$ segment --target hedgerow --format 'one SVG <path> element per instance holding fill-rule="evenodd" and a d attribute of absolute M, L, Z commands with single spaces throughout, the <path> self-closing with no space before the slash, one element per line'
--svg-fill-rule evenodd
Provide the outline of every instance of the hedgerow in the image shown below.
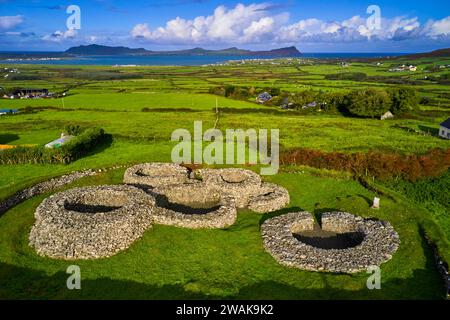
<path fill-rule="evenodd" d="M 46 164 L 61 163 L 66 164 L 80 158 L 92 150 L 96 146 L 105 142 L 108 136 L 102 128 L 90 128 L 83 131 L 59 148 L 47 148 L 43 146 L 29 147 L 19 147 L 3 150 L 0 151 L 0 164 Z"/>
<path fill-rule="evenodd" d="M 383 180 L 387 180 L 395 178 L 399 178 L 411 181 L 416 181 L 420 179 L 431 177 L 437 177 L 445 173 L 450 166 L 450 149 L 445 150 L 437 148 L 429 151 L 425 154 L 419 155 L 403 155 L 395 153 L 385 153 L 377 151 L 371 151 L 367 153 L 353 153 L 325 152 L 318 150 L 298 148 L 283 152 L 280 157 L 280 162 L 283 164 L 305 165 L 317 168 L 347 171 L 351 172 L 357 176 L 366 176 L 373 177 Z"/>

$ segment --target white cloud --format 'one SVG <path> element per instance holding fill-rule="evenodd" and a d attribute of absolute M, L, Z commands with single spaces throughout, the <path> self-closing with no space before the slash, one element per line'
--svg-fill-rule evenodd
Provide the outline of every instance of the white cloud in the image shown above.
<path fill-rule="evenodd" d="M 54 32 L 54 33 L 43 36 L 42 39 L 46 41 L 59 42 L 70 39 L 75 39 L 77 35 L 77 31 L 74 29 L 68 29 L 67 31 L 63 32 L 59 31 L 59 30 Z"/>
<path fill-rule="evenodd" d="M 24 16 L 18 15 L 14 16 L 0 16 L 0 30 L 7 30 L 12 29 L 23 23 L 24 20 L 23 17 Z"/>
<path fill-rule="evenodd" d="M 193 19 L 185 19 L 178 17 L 167 22 L 165 26 L 159 27 L 152 30 L 147 23 L 137 24 L 131 31 L 131 37 L 154 43 L 163 44 L 211 44 L 249 44 L 270 42 L 280 44 L 304 42 L 323 42 L 327 43 L 368 41 L 368 39 L 397 41 L 418 38 L 436 38 L 450 35 L 450 17 L 435 21 L 429 21 L 422 26 L 417 17 L 405 17 L 381 18 L 381 29 L 372 29 L 367 26 L 367 17 L 357 15 L 341 21 L 326 21 L 315 18 L 305 19 L 288 24 L 289 14 L 285 13 L 274 15 L 269 9 L 270 3 L 248 5 L 238 4 L 230 9 L 225 6 L 218 6 L 210 16 L 199 16 Z"/>
<path fill-rule="evenodd" d="M 450 35 L 450 16 L 441 20 L 435 21 L 432 20 L 427 23 L 426 28 L 427 35 L 434 38 L 435 37 L 446 36 Z"/>
<path fill-rule="evenodd" d="M 251 4 L 247 6 L 242 4 L 238 4 L 233 8 L 229 9 L 224 6 L 217 7 L 212 15 L 208 16 L 201 16 L 188 20 L 178 17 L 167 22 L 165 27 L 159 27 L 152 31 L 145 23 L 136 25 L 131 31 L 131 35 L 135 38 L 140 38 L 155 42 L 199 43 L 212 41 L 222 43 L 243 42 L 248 43 L 260 40 L 267 36 L 272 37 L 274 32 L 276 31 L 277 21 L 284 21 L 288 18 L 286 14 L 275 16 L 269 16 L 265 10 L 269 4 Z"/>

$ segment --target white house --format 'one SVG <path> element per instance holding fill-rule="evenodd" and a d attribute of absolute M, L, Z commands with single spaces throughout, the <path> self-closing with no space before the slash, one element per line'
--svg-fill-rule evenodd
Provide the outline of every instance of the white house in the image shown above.
<path fill-rule="evenodd" d="M 61 146 L 74 138 L 74 136 L 68 135 L 64 135 L 66 134 L 62 133 L 60 138 L 51 142 L 48 143 L 44 146 L 47 148 L 60 148 Z"/>
<path fill-rule="evenodd" d="M 440 124 L 439 135 L 441 137 L 446 139 L 450 139 L 450 118 L 448 118 L 448 119 Z"/>

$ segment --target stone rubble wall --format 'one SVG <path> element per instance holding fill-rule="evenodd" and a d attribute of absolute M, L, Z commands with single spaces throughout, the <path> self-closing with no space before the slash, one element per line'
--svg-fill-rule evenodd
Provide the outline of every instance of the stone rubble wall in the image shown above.
<path fill-rule="evenodd" d="M 55 194 L 46 199 L 40 204 L 35 213 L 36 221 L 29 235 L 30 246 L 34 248 L 39 255 L 54 258 L 70 260 L 75 259 L 92 259 L 109 257 L 127 248 L 136 240 L 141 237 L 144 232 L 151 227 L 155 205 L 155 200 L 143 191 L 131 186 L 117 185 L 119 186 L 104 186 L 77 188 Z M 103 212 L 73 211 L 66 208 L 69 204 L 81 209 L 84 205 L 87 209 L 93 206 L 110 206 L 115 208 L 107 212 Z"/>
<path fill-rule="evenodd" d="M 355 232 L 358 228 L 358 223 L 363 219 L 353 215 L 349 213 L 339 212 L 334 213 L 326 213 L 322 214 L 321 219 L 321 224 L 322 230 L 327 231 L 339 233 Z"/>
<path fill-rule="evenodd" d="M 350 226 L 354 225 L 353 231 L 364 233 L 364 238 L 360 244 L 354 247 L 342 249 L 323 249 L 306 244 L 296 239 L 292 233 L 301 229 L 308 230 L 312 225 L 313 218 L 309 212 L 296 212 L 282 215 L 266 220 L 261 227 L 261 232 L 265 249 L 281 264 L 291 267 L 305 270 L 338 273 L 354 273 L 367 270 L 368 266 L 379 266 L 386 261 L 390 260 L 400 245 L 400 240 L 398 234 L 388 222 L 378 221 L 354 216 L 348 213 L 326 213 L 324 216 L 328 229 L 350 231 Z"/>
<path fill-rule="evenodd" d="M 234 224 L 237 218 L 237 211 L 234 197 L 230 195 L 221 193 L 216 189 L 210 187 L 203 184 L 187 185 L 178 185 L 161 188 L 157 188 L 152 191 L 157 195 L 157 208 L 154 215 L 154 222 L 157 224 L 170 225 L 179 227 L 195 229 L 208 228 L 225 228 Z M 196 213 L 192 214 L 186 213 L 172 209 L 166 205 L 170 202 L 188 206 L 193 202 L 201 202 L 202 200 L 206 203 L 212 203 L 213 208 L 209 212 L 200 214 Z"/>
<path fill-rule="evenodd" d="M 278 185 L 271 183 L 262 183 L 260 190 L 257 194 L 249 197 L 248 206 L 250 210 L 260 213 L 272 212 L 278 210 L 287 206 L 290 201 L 290 197 L 288 191 L 284 188 Z"/>
<path fill-rule="evenodd" d="M 253 171 L 236 168 L 216 169 L 200 169 L 190 172 L 184 167 L 176 164 L 168 163 L 148 163 L 134 166 L 130 168 L 125 172 L 124 179 L 124 183 L 133 185 L 147 189 L 187 184 L 199 184 L 206 188 L 217 190 L 223 194 L 230 195 L 235 199 L 237 209 L 248 208 L 259 213 L 264 213 L 278 210 L 287 206 L 290 200 L 288 191 L 283 187 L 270 183 L 263 183 L 260 176 Z"/>
<path fill-rule="evenodd" d="M 53 191 L 59 188 L 72 183 L 82 178 L 98 174 L 93 170 L 86 170 L 79 172 L 75 172 L 68 174 L 39 183 L 33 186 L 20 191 L 15 194 L 2 202 L 0 202 L 0 215 L 4 213 L 15 206 L 31 198 L 44 193 Z"/>
<path fill-rule="evenodd" d="M 150 226 L 152 222 L 186 228 L 224 228 L 234 224 L 237 217 L 237 208 L 247 208 L 262 213 L 278 210 L 289 204 L 289 195 L 286 189 L 271 183 L 263 183 L 259 175 L 249 170 L 237 169 L 203 169 L 192 171 L 179 165 L 168 163 L 146 163 L 128 168 L 124 175 L 124 186 L 105 186 L 74 189 L 56 194 L 44 200 L 35 212 L 36 221 L 30 234 L 30 244 L 40 255 L 64 259 L 90 259 L 108 257 L 128 247 Z M 49 180 L 19 192 L 0 204 L 0 212 L 5 212 L 17 204 L 42 193 L 50 192 L 84 177 L 90 176 L 110 169 L 99 169 L 73 173 Z M 125 188 L 127 192 L 126 201 L 116 188 Z M 200 209 L 190 206 L 193 202 L 204 204 Z M 116 215 L 123 218 L 116 220 L 111 218 Z"/>
<path fill-rule="evenodd" d="M 177 184 L 187 183 L 189 179 L 188 169 L 179 165 L 171 163 L 144 163 L 128 168 L 125 173 L 124 178 L 124 183 L 139 186 L 156 187 Z"/>
<path fill-rule="evenodd" d="M 247 208 L 250 197 L 259 194 L 261 187 L 261 177 L 257 174 L 250 170 L 246 170 L 234 168 L 230 168 L 226 169 L 202 169 L 198 170 L 198 173 L 205 185 L 212 186 L 225 193 L 231 194 L 236 199 L 236 206 L 239 208 Z"/>

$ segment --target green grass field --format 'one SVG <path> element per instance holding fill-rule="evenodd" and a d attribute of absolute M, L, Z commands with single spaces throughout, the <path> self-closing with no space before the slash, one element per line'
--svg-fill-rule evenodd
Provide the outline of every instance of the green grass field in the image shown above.
<path fill-rule="evenodd" d="M 425 202 L 415 195 L 424 189 L 419 185 L 399 188 L 374 180 L 374 184 L 386 192 L 381 197 L 381 210 L 370 209 L 370 202 L 376 194 L 361 185 L 348 174 L 308 168 L 282 167 L 279 174 L 264 178 L 286 187 L 292 199 L 289 207 L 279 212 L 263 215 L 241 210 L 235 225 L 224 230 L 192 230 L 156 225 L 129 249 L 111 258 L 92 261 L 66 262 L 39 257 L 28 245 L 28 234 L 34 222 L 34 210 L 48 194 L 33 198 L 10 210 L 0 217 L 0 298 L 67 299 L 111 298 L 160 299 L 194 298 L 289 299 L 438 299 L 443 297 L 443 286 L 434 265 L 432 253 L 420 231 L 422 227 L 437 240 L 445 258 L 450 260 L 450 208 L 432 197 Z M 52 177 L 77 170 L 108 167 L 118 164 L 130 165 L 150 161 L 170 161 L 172 130 L 185 128 L 192 132 L 194 121 L 203 121 L 203 130 L 214 127 L 216 99 L 221 111 L 218 129 L 237 128 L 280 129 L 281 148 L 308 148 L 326 151 L 363 152 L 374 150 L 407 154 L 419 154 L 433 148 L 449 149 L 450 142 L 428 133 L 437 129 L 440 123 L 450 116 L 450 91 L 448 85 L 423 80 L 423 68 L 433 64 L 450 63 L 449 59 L 441 60 L 422 59 L 417 73 L 389 73 L 389 64 L 375 66 L 371 63 L 354 63 L 344 70 L 338 65 L 318 61 L 312 65 L 239 65 L 211 67 L 142 67 L 130 68 L 16 65 L 25 74 L 38 75 L 37 80 L 1 80 L 0 87 L 44 87 L 56 91 L 68 89 L 69 95 L 63 99 L 0 100 L 0 109 L 17 108 L 30 111 L 11 116 L 0 116 L 0 145 L 44 144 L 58 137 L 66 125 L 99 126 L 114 137 L 110 145 L 100 146 L 85 157 L 67 165 L 0 165 L 0 201 L 21 189 Z M 305 210 L 318 214 L 327 210 L 345 210 L 358 215 L 388 220 L 396 228 L 402 242 L 400 248 L 391 260 L 382 266 L 382 290 L 368 290 L 366 286 L 367 274 L 339 275 L 302 271 L 281 266 L 263 249 L 259 229 L 261 223 L 268 217 L 298 210 Z M 422 97 L 431 97 L 433 101 L 411 117 L 386 121 L 345 117 L 339 114 L 316 113 L 302 114 L 259 105 L 250 100 L 246 101 L 233 100 L 208 94 L 209 88 L 227 84 L 258 87 L 276 87 L 293 92 L 312 88 L 316 90 L 339 91 L 370 87 L 390 88 L 398 85 L 372 79 L 362 82 L 325 80 L 324 75 L 341 72 L 365 72 L 369 77 L 401 78 L 405 81 L 418 81 L 414 86 Z M 123 169 L 84 179 L 66 188 L 80 185 L 121 184 Z M 69 291 L 66 287 L 66 268 L 72 264 L 80 265 L 82 274 L 82 291 Z M 107 80 L 111 72 L 126 75 L 123 79 Z M 432 75 L 446 74 L 441 70 Z"/>

